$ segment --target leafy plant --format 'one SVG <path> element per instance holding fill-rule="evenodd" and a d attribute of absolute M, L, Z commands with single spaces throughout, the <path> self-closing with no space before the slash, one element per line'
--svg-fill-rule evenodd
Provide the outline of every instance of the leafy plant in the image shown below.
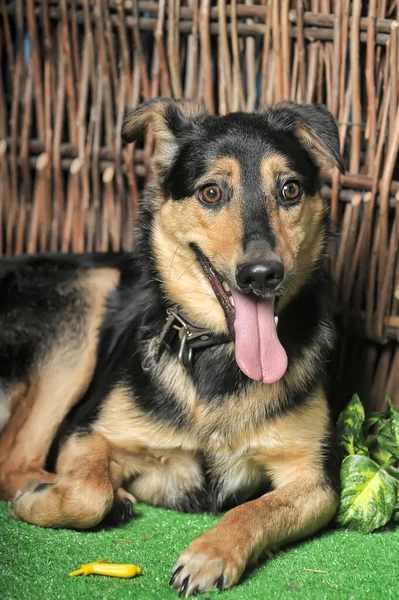
<path fill-rule="evenodd" d="M 337 430 L 342 461 L 341 468 L 341 497 L 338 522 L 342 525 L 365 533 L 369 533 L 389 522 L 392 518 L 399 522 L 399 410 L 393 406 L 391 400 L 387 398 L 389 409 L 385 412 L 373 412 L 366 418 L 363 406 L 358 395 L 354 395 L 339 417 L 337 424 Z"/>
<path fill-rule="evenodd" d="M 339 434 L 339 444 L 342 456 L 358 454 L 367 456 L 369 454 L 363 434 L 363 425 L 365 421 L 365 411 L 358 395 L 354 395 L 350 402 L 340 415 L 338 419 L 337 426 Z"/>

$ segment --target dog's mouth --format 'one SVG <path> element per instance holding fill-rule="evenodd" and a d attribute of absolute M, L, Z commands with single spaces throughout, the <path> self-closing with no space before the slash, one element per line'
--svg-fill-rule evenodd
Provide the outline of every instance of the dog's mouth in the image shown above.
<path fill-rule="evenodd" d="M 277 382 L 282 378 L 286 371 L 288 363 L 287 355 L 279 340 L 277 333 L 278 318 L 275 313 L 277 302 L 276 298 L 263 298 L 252 293 L 244 293 L 236 289 L 231 289 L 227 282 L 222 279 L 210 261 L 198 248 L 193 246 L 198 260 L 224 312 L 230 334 L 235 342 L 235 355 L 238 366 L 249 378 L 269 384 Z"/>
<path fill-rule="evenodd" d="M 233 296 L 229 286 L 227 282 L 223 281 L 211 263 L 198 248 L 194 247 L 197 258 L 207 278 L 210 283 L 214 293 L 222 308 L 225 314 L 228 328 L 233 341 L 235 337 L 234 325 L 236 314 Z"/>

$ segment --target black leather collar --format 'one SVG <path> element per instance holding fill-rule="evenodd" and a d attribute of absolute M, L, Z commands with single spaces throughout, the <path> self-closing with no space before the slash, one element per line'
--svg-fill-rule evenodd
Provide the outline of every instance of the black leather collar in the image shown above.
<path fill-rule="evenodd" d="M 197 349 L 202 349 L 231 342 L 233 338 L 228 334 L 214 334 L 211 330 L 195 326 L 179 314 L 176 309 L 169 308 L 167 311 L 167 319 L 159 337 L 153 339 L 157 346 L 156 361 L 160 359 L 165 348 L 170 352 L 177 354 L 180 364 L 186 368 L 192 364 L 193 356 L 193 351 Z"/>

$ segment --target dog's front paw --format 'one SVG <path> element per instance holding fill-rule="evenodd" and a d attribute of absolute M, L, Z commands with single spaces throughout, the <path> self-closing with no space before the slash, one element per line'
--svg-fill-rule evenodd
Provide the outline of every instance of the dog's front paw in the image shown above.
<path fill-rule="evenodd" d="M 8 502 L 9 513 L 15 520 L 26 520 L 27 512 L 28 512 L 37 492 L 39 492 L 53 485 L 52 483 L 43 482 L 38 480 L 32 480 L 22 489 L 17 491 L 12 500 Z"/>
<path fill-rule="evenodd" d="M 179 597 L 187 597 L 216 589 L 222 590 L 230 587 L 238 581 L 246 566 L 246 558 L 240 553 L 239 548 L 230 546 L 227 539 L 219 534 L 216 528 L 195 539 L 181 555 L 173 570 L 170 585 L 179 591 Z"/>

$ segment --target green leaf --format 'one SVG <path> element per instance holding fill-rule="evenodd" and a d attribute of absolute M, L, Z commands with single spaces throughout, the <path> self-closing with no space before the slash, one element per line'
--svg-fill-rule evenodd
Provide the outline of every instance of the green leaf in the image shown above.
<path fill-rule="evenodd" d="M 388 452 L 397 459 L 399 459 L 399 411 L 393 406 L 389 397 L 386 398 L 389 406 L 390 417 L 380 423 L 377 438 L 378 442 L 382 449 Z"/>
<path fill-rule="evenodd" d="M 392 413 L 390 414 L 395 414 L 399 415 L 399 409 L 398 409 L 393 405 L 391 397 L 387 395 L 386 397 L 386 401 L 388 405 L 389 409 L 389 411 Z"/>
<path fill-rule="evenodd" d="M 383 419 L 387 416 L 387 412 L 382 412 L 374 411 L 369 414 L 366 419 L 364 423 L 364 428 L 367 432 L 370 428 L 371 427 Z"/>
<path fill-rule="evenodd" d="M 368 456 L 369 453 L 365 443 L 362 429 L 365 418 L 364 408 L 360 400 L 359 396 L 355 394 L 340 415 L 337 422 L 338 437 L 340 450 L 343 457 L 349 455 L 359 454 Z"/>
<path fill-rule="evenodd" d="M 398 480 L 399 480 L 399 468 L 395 467 L 396 466 L 389 465 L 386 469 L 389 474 Z M 398 493 L 399 491 L 399 485 L 398 487 Z"/>
<path fill-rule="evenodd" d="M 395 462 L 395 457 L 392 456 L 392 454 L 380 446 L 377 439 L 377 436 L 369 436 L 367 440 L 367 444 L 370 453 L 370 457 L 381 466 L 387 467 L 386 466 Z"/>
<path fill-rule="evenodd" d="M 346 457 L 341 466 L 341 483 L 342 487 L 340 508 L 337 521 L 342 525 L 364 533 L 368 533 L 386 524 L 392 516 L 397 500 L 397 481 L 375 462 L 368 457 L 357 455 Z"/>

